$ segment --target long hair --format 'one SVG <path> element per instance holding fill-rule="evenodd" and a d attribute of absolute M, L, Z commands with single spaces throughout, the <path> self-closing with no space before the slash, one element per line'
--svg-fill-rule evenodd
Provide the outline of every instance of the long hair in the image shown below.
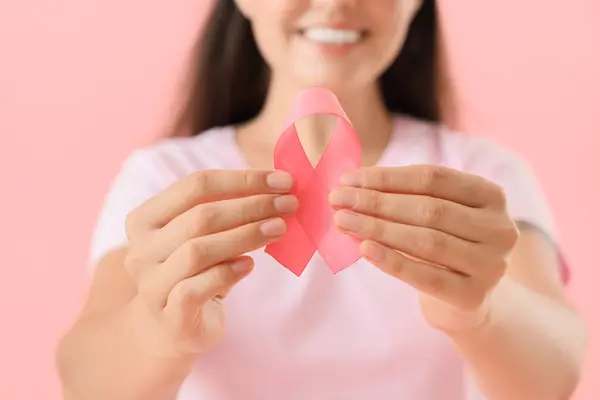
<path fill-rule="evenodd" d="M 185 81 L 185 93 L 170 133 L 175 136 L 198 134 L 214 127 L 243 123 L 257 116 L 265 103 L 269 82 L 269 68 L 262 56 L 255 41 L 250 22 L 238 9 L 234 0 L 217 0 L 206 26 L 195 44 L 192 56 L 191 67 Z M 437 16 L 435 0 L 424 0 L 411 23 L 404 45 L 397 57 L 379 79 L 380 89 L 386 106 L 391 113 L 398 113 L 433 122 L 441 122 L 437 78 Z"/>

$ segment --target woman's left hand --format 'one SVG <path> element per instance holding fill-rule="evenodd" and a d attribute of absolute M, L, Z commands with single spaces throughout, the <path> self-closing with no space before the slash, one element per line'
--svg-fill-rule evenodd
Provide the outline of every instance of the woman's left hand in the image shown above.
<path fill-rule="evenodd" d="M 372 167 L 349 172 L 342 177 L 339 188 L 331 193 L 330 202 L 338 210 L 334 217 L 337 228 L 362 240 L 361 254 L 382 271 L 407 283 L 420 292 L 421 307 L 428 324 L 442 330 L 457 330 L 477 326 L 487 317 L 488 300 L 507 270 L 509 256 L 518 239 L 518 229 L 507 213 L 506 201 L 502 188 L 481 177 L 438 166 L 415 165 L 404 167 Z"/>

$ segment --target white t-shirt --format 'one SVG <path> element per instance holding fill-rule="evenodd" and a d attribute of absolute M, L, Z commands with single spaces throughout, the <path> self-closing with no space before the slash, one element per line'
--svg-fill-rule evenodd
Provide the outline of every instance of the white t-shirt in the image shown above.
<path fill-rule="evenodd" d="M 337 275 L 332 275 L 317 252 L 299 279 L 261 250 L 249 254 L 255 259 L 255 271 L 236 287 L 228 297 L 227 332 L 223 343 L 208 355 L 202 357 L 180 391 L 180 400 L 228 400 L 232 399 L 265 400 L 379 400 L 396 399 L 419 400 L 462 400 L 480 398 L 478 394 L 467 395 L 465 365 L 445 336 L 427 325 L 421 315 L 416 291 L 404 283 L 384 274 L 363 259 Z M 549 207 L 530 168 L 518 157 L 488 140 L 454 133 L 434 125 L 397 115 L 394 134 L 378 166 L 398 166 L 414 164 L 437 164 L 480 175 L 501 185 L 505 190 L 511 215 L 514 219 L 534 224 L 554 240 L 555 230 Z M 91 260 L 92 266 L 108 251 L 126 243 L 124 220 L 131 210 L 175 181 L 195 171 L 205 169 L 242 169 L 248 168 L 235 140 L 235 133 L 232 127 L 214 128 L 195 137 L 169 139 L 135 152 L 125 161 L 108 194 L 93 237 Z"/>

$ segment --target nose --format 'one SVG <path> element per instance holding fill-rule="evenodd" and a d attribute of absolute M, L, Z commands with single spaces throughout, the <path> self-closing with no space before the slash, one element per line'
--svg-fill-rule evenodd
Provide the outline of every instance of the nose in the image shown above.
<path fill-rule="evenodd" d="M 315 6 L 328 7 L 351 7 L 356 6 L 356 3 L 361 0 L 314 0 L 312 1 Z M 374 0 L 368 0 L 371 1 L 376 1 Z"/>
<path fill-rule="evenodd" d="M 311 0 L 312 8 L 320 11 L 331 16 L 331 18 L 336 19 L 338 18 L 343 19 L 343 15 L 352 10 L 356 7 L 358 2 L 363 1 L 377 1 L 375 0 Z"/>

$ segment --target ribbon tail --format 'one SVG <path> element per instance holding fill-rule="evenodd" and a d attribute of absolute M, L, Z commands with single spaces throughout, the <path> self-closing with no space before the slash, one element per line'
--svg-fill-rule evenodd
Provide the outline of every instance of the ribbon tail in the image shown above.
<path fill-rule="evenodd" d="M 328 266 L 332 273 L 336 274 L 349 267 L 362 258 L 359 250 L 360 242 L 358 239 L 332 228 L 328 233 L 321 241 L 318 248 L 319 253 Z"/>
<path fill-rule="evenodd" d="M 290 218 L 286 220 L 287 226 L 287 231 L 281 239 L 267 246 L 265 252 L 273 257 L 279 263 L 297 276 L 300 277 L 314 254 L 316 250 L 315 246 L 305 233 L 304 230 L 296 218 Z"/>

